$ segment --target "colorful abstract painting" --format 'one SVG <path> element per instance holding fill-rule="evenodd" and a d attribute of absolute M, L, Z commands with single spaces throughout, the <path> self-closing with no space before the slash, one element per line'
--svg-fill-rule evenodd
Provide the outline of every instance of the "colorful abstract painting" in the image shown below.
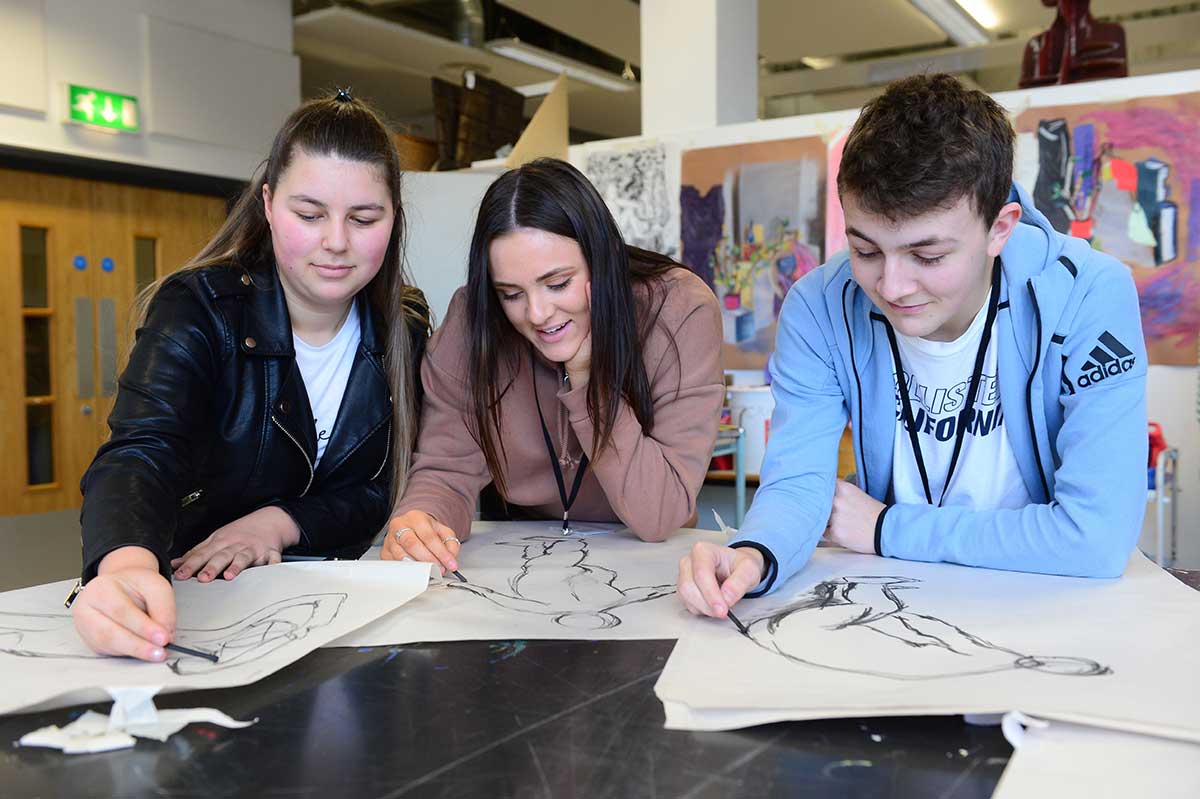
<path fill-rule="evenodd" d="M 827 156 L 827 189 L 825 201 L 825 247 L 826 259 L 831 258 L 834 254 L 848 246 L 848 242 L 845 231 L 845 220 L 837 189 L 837 182 L 843 151 L 849 135 L 849 127 L 831 138 Z"/>
<path fill-rule="evenodd" d="M 1200 325 L 1200 136 L 1200 94 L 1184 94 L 1112 103 L 1033 108 L 1019 115 L 1016 124 L 1018 132 L 1017 179 L 1029 189 L 1037 206 L 1060 232 L 1088 239 L 1093 246 L 1118 258 L 1131 268 L 1139 293 L 1144 331 L 1151 363 L 1195 366 Z"/>
<path fill-rule="evenodd" d="M 722 305 L 725 369 L 763 369 L 775 344 L 776 321 L 784 296 L 792 284 L 821 263 L 825 230 L 826 143 L 818 136 L 684 151 L 682 156 L 680 197 L 682 253 L 680 259 L 712 286 Z"/>

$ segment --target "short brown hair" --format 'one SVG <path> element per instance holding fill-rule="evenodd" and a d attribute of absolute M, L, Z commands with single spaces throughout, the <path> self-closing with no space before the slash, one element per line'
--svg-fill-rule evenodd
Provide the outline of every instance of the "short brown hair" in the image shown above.
<path fill-rule="evenodd" d="M 839 196 L 851 195 L 864 210 L 893 220 L 906 219 L 950 205 L 967 196 L 987 227 L 991 225 L 1009 196 L 1012 181 L 1014 132 L 1005 110 L 984 92 L 968 89 L 949 74 L 911 76 L 891 83 L 882 94 L 866 104 L 847 138 L 837 179 Z"/>

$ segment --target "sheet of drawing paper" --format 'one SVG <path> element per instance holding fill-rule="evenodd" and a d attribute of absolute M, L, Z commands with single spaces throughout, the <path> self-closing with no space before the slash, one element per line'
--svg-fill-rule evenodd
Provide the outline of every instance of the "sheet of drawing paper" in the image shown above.
<path fill-rule="evenodd" d="M 95 655 L 80 641 L 63 602 L 74 581 L 65 581 L 0 594 L 0 713 L 40 710 L 85 702 L 108 701 L 110 687 L 143 685 L 162 686 L 161 693 L 250 684 L 297 660 L 319 646 L 385 614 L 420 594 L 428 583 L 429 566 L 415 563 L 305 562 L 252 568 L 234 580 L 201 584 L 193 580 L 176 583 L 177 629 L 175 644 L 218 654 L 219 663 L 171 652 L 168 661 L 156 663 Z"/>
<path fill-rule="evenodd" d="M 1200 669 L 1200 595 L 1135 552 L 1122 579 L 1104 580 L 1059 577 L 896 560 L 819 548 L 806 568 L 768 597 L 739 601 L 734 610 L 750 632 L 743 636 L 728 620 L 692 619 L 655 688 L 666 709 L 668 728 L 730 729 L 783 720 L 874 716 L 1022 712 L 1033 716 L 1200 741 L 1200 691 L 1195 690 Z"/>
<path fill-rule="evenodd" d="M 573 535 L 563 536 L 560 522 L 476 522 L 458 557 L 459 570 L 469 582 L 434 577 L 428 591 L 401 609 L 330 644 L 334 646 L 373 646 L 434 641 L 513 639 L 669 639 L 678 637 L 690 617 L 675 595 L 679 559 L 699 540 L 725 542 L 725 537 L 716 531 L 681 530 L 663 543 L 644 543 L 623 527 L 575 524 Z"/>
<path fill-rule="evenodd" d="M 1044 729 L 1028 728 L 1020 746 L 1014 752 L 993 795 L 993 799 L 1026 799 L 1030 797 L 1054 797 L 1058 799 L 1126 799 L 1139 796 L 1161 799 L 1194 799 L 1200 795 L 1200 744 L 1059 722 L 1052 722 Z"/>

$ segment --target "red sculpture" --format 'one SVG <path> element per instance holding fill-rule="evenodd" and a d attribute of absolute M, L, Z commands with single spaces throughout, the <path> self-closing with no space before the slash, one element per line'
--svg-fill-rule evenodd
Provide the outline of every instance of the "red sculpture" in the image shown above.
<path fill-rule="evenodd" d="M 1057 5 L 1057 16 L 1049 29 L 1035 36 L 1027 43 L 1024 53 L 1019 84 L 1021 88 L 1070 83 L 1128 75 L 1128 61 L 1124 30 L 1120 24 L 1097 22 L 1089 12 L 1090 0 L 1042 0 L 1043 5 L 1049 7 Z"/>

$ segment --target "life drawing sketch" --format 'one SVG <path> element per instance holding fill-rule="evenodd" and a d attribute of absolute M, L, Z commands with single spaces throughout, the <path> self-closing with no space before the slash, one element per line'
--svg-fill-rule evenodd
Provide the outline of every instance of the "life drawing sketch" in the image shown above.
<path fill-rule="evenodd" d="M 623 619 L 615 612 L 624 607 L 672 595 L 676 591 L 674 582 L 658 585 L 623 587 L 618 584 L 619 572 L 591 561 L 588 539 L 549 535 L 534 535 L 511 541 L 497 541 L 492 545 L 518 548 L 522 550 L 517 570 L 503 590 L 471 582 L 446 582 L 446 589 L 470 592 L 508 610 L 550 617 L 555 624 L 572 629 L 607 630 L 620 625 Z"/>
<path fill-rule="evenodd" d="M 1031 670 L 1066 676 L 1100 676 L 1113 674 L 1111 669 L 1093 660 L 1069 656 L 1032 654 L 991 642 L 944 619 L 918 612 L 909 605 L 904 592 L 919 592 L 921 579 L 906 577 L 870 575 L 836 577 L 819 582 L 797 600 L 762 616 L 743 619 L 747 631 L 742 634 L 759 646 L 793 662 L 827 670 L 909 681 L 973 676 L 1011 670 Z M 818 642 L 820 633 L 836 634 L 843 638 L 858 634 L 859 647 L 842 639 L 837 646 L 821 647 Z M 868 653 L 878 653 L 880 642 L 895 641 L 896 657 L 874 658 Z"/>
<path fill-rule="evenodd" d="M 177 675 L 206 674 L 258 661 L 287 644 L 305 638 L 311 631 L 328 625 L 336 618 L 348 595 L 340 592 L 298 595 L 273 602 L 237 620 L 216 628 L 177 628 L 175 643 L 216 654 L 220 660 L 216 663 L 189 656 L 175 656 L 164 662 Z M 0 612 L 0 654 L 21 657 L 84 660 L 109 658 L 78 651 L 71 615 L 64 614 Z"/>
<path fill-rule="evenodd" d="M 584 172 L 605 201 L 627 243 L 674 257 L 678 253 L 679 213 L 673 209 L 670 185 L 667 175 L 668 154 L 663 144 L 635 149 L 592 153 L 587 156 Z"/>

